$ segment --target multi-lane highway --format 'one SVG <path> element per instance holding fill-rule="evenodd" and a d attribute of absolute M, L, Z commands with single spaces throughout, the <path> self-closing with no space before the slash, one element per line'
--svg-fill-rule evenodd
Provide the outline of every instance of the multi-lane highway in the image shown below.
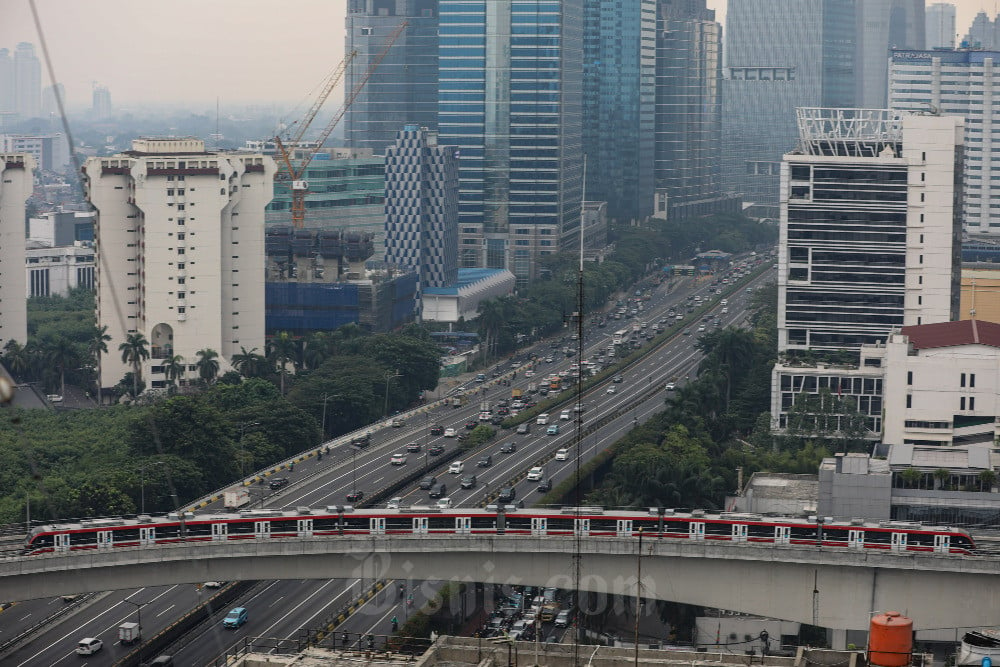
<path fill-rule="evenodd" d="M 577 451 L 573 421 L 559 421 L 557 410 L 549 418 L 562 426 L 558 435 L 546 435 L 544 426 L 533 425 L 529 435 L 503 431 L 493 443 L 463 455 L 465 473 L 478 475 L 475 489 L 459 489 L 459 476 L 446 473 L 447 465 L 431 472 L 447 484 L 449 497 L 455 505 L 475 504 L 561 447 L 571 448 L 568 460 L 545 462 L 545 476 L 556 484 L 574 473 L 577 452 L 583 462 L 625 433 L 636 421 L 641 422 L 663 408 L 663 382 L 690 374 L 701 354 L 693 348 L 698 335 L 679 335 L 623 372 L 615 393 L 605 393 L 610 380 L 585 394 L 584 426 L 627 409 L 622 415 L 584 437 Z M 277 475 L 289 478 L 292 483 L 273 494 L 266 483 L 252 488 L 266 508 L 287 508 L 346 504 L 346 494 L 356 489 L 371 495 L 419 469 L 453 457 L 458 439 L 429 435 L 430 426 L 436 424 L 465 432 L 464 425 L 479 413 L 479 402 L 509 398 L 511 388 L 525 389 L 528 383 L 567 368 L 573 361 L 543 342 L 515 357 L 523 362 L 532 352 L 542 359 L 553 353 L 553 363 L 539 362 L 534 378 L 526 378 L 522 367 L 509 388 L 496 381 L 468 386 L 486 393 L 469 398 L 461 408 L 441 406 L 409 418 L 403 427 L 372 431 L 372 443 L 362 450 L 346 444 L 331 448 L 321 461 L 313 457 Z M 105 649 L 87 664 L 109 664 L 132 649 L 116 644 L 117 625 L 137 618 L 140 604 L 145 636 L 159 632 L 211 592 L 187 585 L 114 592 L 96 597 L 75 615 L 42 630 L 30 641 L 2 659 L 7 664 L 19 666 L 77 664 L 82 660 L 72 652 L 78 639 L 90 635 L 105 640 Z M 185 637 L 186 645 L 171 648 L 178 665 L 203 665 L 242 636 L 294 637 L 301 628 L 314 628 L 373 582 L 356 580 L 305 581 L 293 579 L 259 583 L 238 602 L 250 610 L 250 621 L 237 631 L 221 629 L 221 616 Z M 337 631 L 388 634 L 393 614 L 402 622 L 409 610 L 389 588 L 346 621 Z M 686 304 L 688 295 L 708 296 L 708 284 L 691 279 L 680 282 L 670 294 L 665 285 L 656 290 L 637 320 L 657 322 L 671 306 Z M 52 608 L 67 604 L 58 599 L 29 601 L 4 611 L 0 643 L 50 614 Z M 585 335 L 585 358 L 610 345 L 612 330 L 631 324 L 632 320 L 610 320 L 604 329 L 588 324 Z M 738 323 L 745 317 L 746 295 L 743 286 L 729 298 L 728 314 L 723 315 L 717 300 L 714 312 L 725 325 Z M 405 505 L 433 503 L 427 492 L 412 485 L 397 492 Z M 536 482 L 519 481 L 515 486 L 518 499 L 530 503 L 541 497 Z M 404 466 L 390 465 L 390 457 L 412 442 L 421 444 L 420 454 L 410 453 Z M 414 608 L 419 607 L 425 594 L 433 594 L 433 586 L 409 582 L 417 593 Z M 476 463 L 486 452 L 492 456 L 492 466 L 477 469 Z M 434 458 L 426 453 L 432 445 L 444 445 L 446 452 Z M 515 442 L 516 452 L 500 453 L 502 443 Z M 701 323 L 687 317 L 686 328 L 696 332 Z M 496 368 L 500 373 L 510 373 L 513 359 Z M 218 501 L 200 511 L 222 510 Z M 650 394 L 644 401 L 636 401 L 645 391 Z"/>

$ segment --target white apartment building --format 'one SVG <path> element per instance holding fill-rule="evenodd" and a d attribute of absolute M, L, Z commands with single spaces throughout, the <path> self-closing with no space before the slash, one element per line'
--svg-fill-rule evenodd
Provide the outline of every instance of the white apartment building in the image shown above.
<path fill-rule="evenodd" d="M 781 221 L 779 241 L 778 351 L 847 350 L 885 339 L 893 328 L 954 319 L 958 311 L 961 228 L 955 205 L 955 187 L 961 183 L 963 118 L 913 115 L 886 110 L 798 108 L 800 149 L 784 156 L 781 169 Z"/>
<path fill-rule="evenodd" d="M 87 196 L 97 211 L 95 228 L 97 307 L 98 326 L 107 326 L 112 339 L 102 361 L 101 387 L 113 387 L 132 369 L 122 361 L 118 349 L 129 333 L 142 333 L 149 344 L 150 358 L 143 363 L 142 376 L 148 388 L 166 387 L 163 360 L 177 354 L 183 357 L 188 378 L 196 378 L 197 351 L 208 348 L 218 352 L 221 372 L 229 371 L 231 358 L 242 347 L 264 349 L 264 209 L 272 197 L 275 164 L 271 158 L 259 154 L 206 152 L 203 140 L 193 138 L 167 139 L 134 139 L 132 150 L 109 157 L 88 159 L 85 168 Z"/>
<path fill-rule="evenodd" d="M 20 153 L 0 153 L 0 350 L 13 339 L 23 345 L 27 342 L 27 323 L 25 289 L 25 205 L 33 190 L 33 173 L 36 165 L 31 155 Z"/>
<path fill-rule="evenodd" d="M 67 296 L 70 290 L 79 287 L 93 289 L 95 280 L 95 259 L 93 246 L 88 243 L 79 242 L 72 246 L 47 246 L 29 247 L 26 251 L 26 297 L 51 296 Z"/>
<path fill-rule="evenodd" d="M 893 51 L 890 64 L 889 105 L 895 110 L 958 116 L 965 119 L 964 166 L 964 187 L 961 198 L 963 222 L 967 233 L 973 235 L 1000 235 L 1000 88 L 1000 52 L 960 50 L 910 51 Z"/>

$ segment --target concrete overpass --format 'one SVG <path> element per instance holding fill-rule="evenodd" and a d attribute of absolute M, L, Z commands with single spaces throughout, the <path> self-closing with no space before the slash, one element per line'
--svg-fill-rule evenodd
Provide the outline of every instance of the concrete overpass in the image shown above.
<path fill-rule="evenodd" d="M 1000 559 L 862 550 L 647 539 L 642 543 L 642 597 L 727 609 L 844 630 L 867 630 L 870 611 L 894 609 L 912 616 L 916 629 L 1000 625 L 1000 595 L 997 587 Z M 405 536 L 271 539 L 193 543 L 139 548 L 118 548 L 0 560 L 0 600 L 24 600 L 66 594 L 214 580 L 369 578 L 419 579 L 536 585 L 573 589 L 575 538 L 546 536 Z M 601 537 L 581 540 L 581 589 L 598 593 L 635 595 L 638 540 Z"/>

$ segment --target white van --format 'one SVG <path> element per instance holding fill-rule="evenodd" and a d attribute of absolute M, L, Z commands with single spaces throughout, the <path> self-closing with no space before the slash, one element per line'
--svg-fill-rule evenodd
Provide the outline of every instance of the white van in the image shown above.
<path fill-rule="evenodd" d="M 544 475 L 544 468 L 537 466 L 530 469 L 527 474 L 527 481 L 539 481 Z"/>
<path fill-rule="evenodd" d="M 461 461 L 453 461 L 449 467 L 449 474 L 461 474 L 464 469 L 464 463 Z"/>
<path fill-rule="evenodd" d="M 537 416 L 536 420 L 536 424 L 540 425 L 544 425 L 548 424 L 549 418 L 549 413 L 542 413 Z"/>

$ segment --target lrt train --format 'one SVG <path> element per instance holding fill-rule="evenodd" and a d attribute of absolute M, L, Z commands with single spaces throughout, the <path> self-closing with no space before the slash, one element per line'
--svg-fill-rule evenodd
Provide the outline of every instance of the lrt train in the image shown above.
<path fill-rule="evenodd" d="M 292 510 L 252 510 L 235 513 L 171 513 L 164 516 L 140 515 L 132 518 L 98 519 L 35 527 L 26 539 L 25 555 L 133 547 L 149 547 L 177 543 L 232 541 L 252 539 L 315 538 L 336 539 L 341 536 L 469 535 L 474 536 L 579 536 L 587 538 L 637 538 L 747 543 L 753 545 L 785 545 L 965 555 L 975 554 L 975 544 L 969 533 L 961 529 L 897 522 L 836 521 L 820 518 L 780 518 L 749 514 L 723 513 L 714 514 L 699 510 L 683 512 L 661 508 L 629 511 L 609 510 L 592 507 L 538 508 L 524 509 L 511 505 L 490 506 L 482 509 L 413 507 L 396 510 L 330 506 L 321 509 L 299 508 Z"/>

